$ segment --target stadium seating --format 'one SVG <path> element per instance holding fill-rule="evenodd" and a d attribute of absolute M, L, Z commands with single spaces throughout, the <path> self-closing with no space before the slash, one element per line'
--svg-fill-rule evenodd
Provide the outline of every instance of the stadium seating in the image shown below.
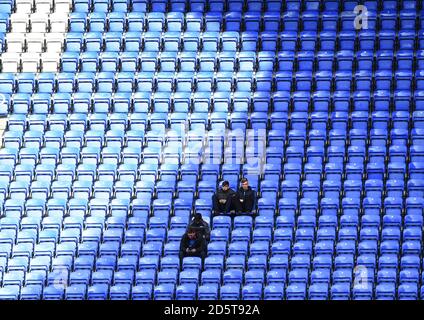
<path fill-rule="evenodd" d="M 337 299 L 423 299 L 422 238 L 424 195 L 424 26 L 422 1 L 308 1 L 118 0 L 8 1 L 0 1 L 0 114 L 6 122 L 0 153 L 0 299 L 146 299 L 248 299 Z M 246 176 L 257 195 L 256 217 L 213 217 L 211 197 L 223 179 L 235 190 Z M 195 258 L 179 260 L 179 242 L 194 212 L 199 212 L 211 225 L 211 239 L 204 263 Z M 359 4 L 366 5 L 368 13 L 358 24 L 354 7 Z"/>

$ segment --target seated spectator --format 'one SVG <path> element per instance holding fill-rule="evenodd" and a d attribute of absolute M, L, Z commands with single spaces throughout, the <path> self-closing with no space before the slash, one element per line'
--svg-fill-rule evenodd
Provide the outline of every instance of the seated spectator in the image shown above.
<path fill-rule="evenodd" d="M 229 183 L 228 181 L 224 181 L 221 188 L 214 194 L 212 198 L 213 206 L 213 211 L 215 215 L 224 214 L 224 215 L 228 214 L 233 210 L 235 210 L 234 204 L 234 200 L 235 192 L 231 189 L 230 188 Z"/>
<path fill-rule="evenodd" d="M 189 227 L 187 231 L 183 236 L 181 240 L 180 247 L 180 253 L 179 253 L 181 265 L 182 267 L 183 259 L 186 257 L 200 257 L 203 261 L 206 256 L 206 252 L 207 248 L 205 239 L 193 228 Z"/>
<path fill-rule="evenodd" d="M 194 217 L 189 226 L 189 227 L 194 229 L 198 231 L 208 243 L 209 239 L 210 241 L 210 229 L 209 224 L 205 221 L 203 219 L 201 214 L 200 213 L 196 213 L 194 216 Z"/>
<path fill-rule="evenodd" d="M 247 215 L 245 214 L 255 215 L 256 201 L 256 192 L 250 187 L 247 179 L 243 178 L 241 181 L 241 186 L 238 190 L 236 194 L 235 199 L 236 215 Z"/>

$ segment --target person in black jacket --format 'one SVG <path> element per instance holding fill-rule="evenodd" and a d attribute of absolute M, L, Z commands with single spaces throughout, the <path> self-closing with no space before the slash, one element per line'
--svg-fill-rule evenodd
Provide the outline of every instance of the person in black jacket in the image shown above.
<path fill-rule="evenodd" d="M 196 229 L 203 237 L 207 242 L 210 240 L 210 229 L 209 224 L 205 221 L 203 219 L 201 214 L 200 213 L 196 213 L 194 216 L 194 217 L 189 226 L 190 227 Z"/>
<path fill-rule="evenodd" d="M 182 268 L 183 259 L 186 257 L 200 257 L 203 261 L 206 256 L 206 243 L 205 239 L 201 236 L 199 232 L 193 228 L 189 227 L 187 231 L 183 236 L 181 240 L 180 247 L 180 255 L 179 253 L 181 266 Z"/>
<path fill-rule="evenodd" d="M 247 179 L 244 177 L 241 181 L 241 186 L 238 190 L 235 197 L 236 213 L 238 215 L 242 215 L 249 214 L 254 215 L 256 207 L 256 192 L 250 187 Z"/>
<path fill-rule="evenodd" d="M 224 181 L 221 188 L 214 194 L 212 198 L 213 206 L 213 210 L 215 215 L 222 214 L 229 214 L 231 210 L 235 210 L 234 201 L 235 192 L 230 188 L 229 183 L 228 181 Z"/>

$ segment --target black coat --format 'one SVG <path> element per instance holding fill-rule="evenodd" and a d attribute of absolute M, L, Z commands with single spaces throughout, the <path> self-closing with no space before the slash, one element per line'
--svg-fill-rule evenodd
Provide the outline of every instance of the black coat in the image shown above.
<path fill-rule="evenodd" d="M 247 190 L 244 190 L 242 187 L 238 189 L 236 196 L 239 206 L 244 210 L 242 211 L 250 212 L 256 209 L 256 192 L 249 186 Z"/>
<path fill-rule="evenodd" d="M 180 247 L 180 253 L 185 254 L 188 248 L 192 249 L 196 249 L 196 253 L 194 254 L 204 254 L 206 250 L 206 243 L 204 238 L 199 234 L 198 234 L 195 242 L 193 246 L 191 248 L 189 245 L 190 240 L 188 237 L 187 233 L 185 233 L 182 238 L 181 240 Z"/>
<path fill-rule="evenodd" d="M 228 200 L 228 199 L 233 197 L 235 196 L 235 192 L 231 189 L 229 189 L 226 191 L 224 191 L 221 187 L 216 193 L 215 195 L 218 202 L 225 199 L 227 202 Z"/>
<path fill-rule="evenodd" d="M 202 219 L 200 223 L 196 223 L 196 221 L 194 220 L 192 220 L 189 226 L 192 227 L 197 228 L 200 234 L 201 234 L 206 238 L 204 239 L 209 240 L 210 234 L 210 228 L 208 223 L 203 220 Z"/>

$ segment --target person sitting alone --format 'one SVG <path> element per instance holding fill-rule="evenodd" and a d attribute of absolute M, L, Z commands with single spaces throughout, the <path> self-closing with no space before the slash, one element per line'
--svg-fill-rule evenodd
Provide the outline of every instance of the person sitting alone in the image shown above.
<path fill-rule="evenodd" d="M 234 204 L 234 200 L 235 192 L 230 188 L 229 183 L 228 181 L 223 181 L 221 188 L 214 194 L 212 198 L 214 215 L 225 215 L 229 214 L 232 210 L 235 210 Z"/>
<path fill-rule="evenodd" d="M 256 201 L 256 193 L 249 185 L 248 179 L 244 178 L 241 181 L 241 186 L 238 190 L 235 197 L 236 215 L 255 215 Z"/>
<path fill-rule="evenodd" d="M 181 240 L 180 247 L 180 254 L 179 252 L 181 266 L 185 257 L 200 257 L 203 263 L 204 258 L 206 257 L 206 242 L 204 238 L 200 234 L 198 231 L 191 227 L 190 226 L 183 236 Z"/>
<path fill-rule="evenodd" d="M 207 242 L 210 240 L 210 229 L 209 224 L 205 221 L 204 221 L 202 216 L 200 213 L 196 213 L 194 216 L 194 217 L 189 226 L 190 227 L 196 229 L 203 237 Z"/>

